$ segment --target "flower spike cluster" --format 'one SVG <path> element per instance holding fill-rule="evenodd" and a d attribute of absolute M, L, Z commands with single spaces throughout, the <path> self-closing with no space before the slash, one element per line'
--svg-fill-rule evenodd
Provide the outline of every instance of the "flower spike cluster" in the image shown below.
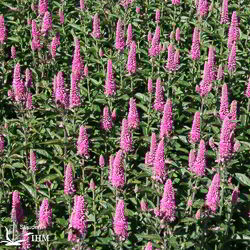
<path fill-rule="evenodd" d="M 38 228 L 41 229 L 48 229 L 52 224 L 52 209 L 47 198 L 44 198 L 40 207 L 39 220 L 39 224 Z"/>
<path fill-rule="evenodd" d="M 212 181 L 207 194 L 206 197 L 206 204 L 213 213 L 215 213 L 218 206 L 219 205 L 220 195 L 219 191 L 220 187 L 220 176 L 217 172 L 217 174 L 215 174 Z"/>
<path fill-rule="evenodd" d="M 77 154 L 81 156 L 83 156 L 88 159 L 89 157 L 89 143 L 87 131 L 85 127 L 83 126 L 80 127 L 79 136 L 77 142 Z"/>

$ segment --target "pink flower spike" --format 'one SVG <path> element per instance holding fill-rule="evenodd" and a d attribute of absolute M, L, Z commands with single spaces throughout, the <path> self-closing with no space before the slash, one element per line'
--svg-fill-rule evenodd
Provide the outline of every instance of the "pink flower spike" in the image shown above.
<path fill-rule="evenodd" d="M 129 73 L 130 74 L 134 74 L 136 71 L 136 45 L 135 41 L 132 41 L 130 47 L 130 49 L 128 57 L 127 66 L 127 70 Z"/>
<path fill-rule="evenodd" d="M 80 0 L 80 10 L 83 11 L 85 9 L 84 0 Z"/>
<path fill-rule="evenodd" d="M 124 118 L 122 122 L 121 132 L 120 141 L 120 148 L 126 153 L 127 153 L 132 150 L 132 134 L 130 130 L 129 129 L 128 124 L 128 120 Z"/>
<path fill-rule="evenodd" d="M 200 36 L 199 31 L 197 27 L 195 27 L 193 32 L 192 45 L 191 50 L 191 54 L 192 60 L 198 60 L 200 57 L 200 47 L 199 34 Z"/>
<path fill-rule="evenodd" d="M 53 37 L 51 44 L 51 54 L 52 58 L 55 58 L 56 56 L 56 52 L 57 42 L 57 38 L 55 37 Z"/>
<path fill-rule="evenodd" d="M 64 100 L 65 94 L 64 79 L 63 72 L 61 71 L 59 72 L 58 73 L 56 79 L 56 88 L 55 99 L 57 104 L 59 104 L 59 105 L 64 107 L 65 105 L 65 98 Z"/>
<path fill-rule="evenodd" d="M 72 165 L 69 163 L 66 168 L 65 174 L 64 185 L 64 194 L 69 195 L 70 195 L 74 194 L 76 190 L 75 190 L 73 182 Z"/>
<path fill-rule="evenodd" d="M 148 204 L 143 198 L 140 203 L 140 207 L 142 212 L 147 212 L 148 210 Z"/>
<path fill-rule="evenodd" d="M 189 170 L 192 172 L 194 172 L 194 164 L 196 160 L 196 153 L 195 149 L 192 149 L 189 153 L 189 160 L 188 158 L 189 164 L 188 163 L 189 167 Z"/>
<path fill-rule="evenodd" d="M 249 78 L 246 90 L 245 94 L 247 98 L 250 98 L 250 76 Z"/>
<path fill-rule="evenodd" d="M 165 167 L 164 150 L 164 137 L 159 143 L 156 151 L 153 166 L 153 175 L 152 177 L 153 179 L 162 183 L 165 179 L 167 174 L 166 175 Z"/>
<path fill-rule="evenodd" d="M 131 129 L 137 129 L 139 127 L 140 123 L 139 114 L 136 107 L 136 100 L 134 98 L 130 98 L 129 106 L 128 121 L 128 127 Z"/>
<path fill-rule="evenodd" d="M 157 25 L 154 35 L 152 40 L 151 47 L 149 50 L 149 56 L 154 57 L 158 56 L 160 53 L 160 26 Z"/>
<path fill-rule="evenodd" d="M 117 23 L 116 30 L 116 49 L 120 51 L 120 52 L 124 50 L 125 43 L 124 42 L 124 36 L 123 25 L 121 19 L 119 19 Z"/>
<path fill-rule="evenodd" d="M 200 17 L 205 17 L 203 16 L 207 15 L 208 11 L 208 4 L 207 0 L 199 0 L 199 13 Z"/>
<path fill-rule="evenodd" d="M 123 156 L 122 150 L 119 150 L 116 154 L 116 155 L 114 159 L 115 160 L 111 159 L 111 163 L 110 161 L 112 167 L 111 176 L 111 183 L 113 187 L 118 188 L 123 188 L 125 183 L 124 175 L 124 171 Z"/>
<path fill-rule="evenodd" d="M 17 224 L 18 224 L 22 223 L 23 219 L 23 209 L 21 207 L 20 197 L 20 193 L 19 192 L 15 190 L 12 194 L 12 206 L 11 217 L 12 221 L 16 223 Z"/>
<path fill-rule="evenodd" d="M 74 40 L 75 44 L 75 48 L 72 62 L 72 73 L 75 75 L 76 81 L 79 81 L 81 76 L 81 72 L 83 67 L 83 61 L 81 57 L 80 48 L 80 42 L 78 38 L 77 40 L 76 36 Z"/>
<path fill-rule="evenodd" d="M 123 200 L 119 200 L 116 206 L 116 210 L 113 223 L 114 231 L 120 241 L 125 240 L 128 236 L 128 223 L 126 218 L 124 215 L 124 202 Z"/>
<path fill-rule="evenodd" d="M 233 190 L 232 197 L 232 201 L 231 202 L 234 207 L 237 203 L 240 192 L 238 188 L 237 187 Z"/>
<path fill-rule="evenodd" d="M 226 116 L 227 116 L 229 112 L 228 107 L 228 90 L 227 85 L 225 82 L 222 87 L 222 92 L 220 104 L 220 119 L 223 120 L 224 120 Z"/>
<path fill-rule="evenodd" d="M 63 25 L 64 23 L 64 13 L 62 9 L 60 9 L 59 12 L 60 24 Z"/>
<path fill-rule="evenodd" d="M 79 107 L 81 104 L 80 96 L 80 92 L 75 75 L 72 72 L 71 77 L 71 86 L 70 90 L 69 105 L 70 109 L 72 109 L 76 107 Z"/>
<path fill-rule="evenodd" d="M 169 137 L 171 135 L 172 131 L 173 122 L 172 119 L 172 100 L 170 99 L 168 99 L 164 107 L 164 111 L 163 116 L 161 121 L 160 130 L 160 138 L 163 138 L 164 136 Z"/>
<path fill-rule="evenodd" d="M 198 176 L 203 176 L 204 174 L 205 169 L 206 165 L 206 161 L 205 156 L 206 151 L 205 144 L 204 140 L 201 140 L 199 146 L 199 150 L 195 161 L 192 168 L 194 173 Z"/>
<path fill-rule="evenodd" d="M 153 249 L 152 246 L 152 242 L 148 242 L 145 248 L 143 249 L 146 250 L 152 250 Z"/>
<path fill-rule="evenodd" d="M 223 3 L 221 9 L 221 15 L 220 24 L 227 24 L 229 22 L 228 11 L 228 0 L 223 0 Z"/>
<path fill-rule="evenodd" d="M 116 84 L 114 79 L 113 78 L 112 61 L 110 58 L 108 61 L 107 71 L 107 75 L 104 88 L 105 88 L 104 94 L 107 96 L 112 96 L 116 94 Z"/>
<path fill-rule="evenodd" d="M 102 170 L 104 168 L 105 164 L 105 160 L 103 156 L 104 155 L 100 155 L 99 160 L 99 165 L 101 168 Z"/>
<path fill-rule="evenodd" d="M 48 10 L 48 0 L 39 0 L 39 15 L 41 16 L 45 14 Z"/>
<path fill-rule="evenodd" d="M 40 207 L 39 218 L 39 224 L 38 228 L 41 229 L 48 229 L 52 224 L 52 209 L 49 204 L 49 202 L 47 198 L 44 198 Z"/>
<path fill-rule="evenodd" d="M 231 73 L 235 71 L 236 71 L 236 42 L 234 42 L 232 46 L 232 48 L 229 55 L 228 60 L 228 71 Z"/>
<path fill-rule="evenodd" d="M 80 126 L 79 136 L 77 142 L 77 153 L 78 155 L 83 156 L 88 159 L 89 157 L 89 143 L 87 131 L 85 127 L 84 126 Z"/>
<path fill-rule="evenodd" d="M 116 120 L 116 110 L 115 108 L 112 112 L 111 117 L 113 122 L 117 121 Z"/>
<path fill-rule="evenodd" d="M 132 24 L 130 24 L 128 25 L 127 34 L 127 38 L 126 45 L 129 46 L 130 46 L 130 45 L 132 41 L 133 34 L 132 33 Z"/>
<path fill-rule="evenodd" d="M 110 115 L 108 106 L 105 106 L 103 110 L 103 116 L 101 122 L 101 129 L 105 130 L 106 131 L 110 131 L 112 127 L 112 120 L 111 115 Z"/>
<path fill-rule="evenodd" d="M 33 172 L 37 171 L 36 170 L 36 152 L 31 149 L 30 152 L 30 168 L 32 171 Z"/>
<path fill-rule="evenodd" d="M 163 197 L 160 202 L 160 211 L 163 217 L 166 221 L 171 222 L 175 220 L 175 212 L 176 208 L 175 201 L 175 196 L 172 184 L 172 180 L 168 179 L 165 184 L 164 187 L 164 192 Z"/>
<path fill-rule="evenodd" d="M 140 14 L 140 7 L 136 7 L 136 13 L 139 14 Z"/>
<path fill-rule="evenodd" d="M 168 47 L 168 57 L 167 68 L 170 72 L 175 70 L 174 59 L 174 54 L 175 54 L 173 45 L 170 43 Z"/>
<path fill-rule="evenodd" d="M 0 153 L 1 155 L 4 151 L 4 137 L 1 133 L 0 135 Z"/>
<path fill-rule="evenodd" d="M 98 14 L 96 13 L 93 18 L 93 28 L 92 35 L 95 39 L 99 39 L 100 37 L 100 20 Z"/>
<path fill-rule="evenodd" d="M 42 29 L 41 31 L 44 33 L 46 33 L 50 30 L 52 29 L 52 18 L 50 12 L 47 11 L 44 16 L 43 20 Z"/>
<path fill-rule="evenodd" d="M 159 77 L 156 82 L 156 86 L 155 97 L 154 105 L 153 106 L 156 111 L 163 112 L 165 103 L 164 100 L 164 95 L 161 84 L 161 80 Z"/>
<path fill-rule="evenodd" d="M 189 139 L 191 143 L 197 143 L 200 139 L 200 112 L 196 112 L 193 120 L 192 129 L 189 136 Z"/>
<path fill-rule="evenodd" d="M 11 49 L 11 58 L 14 59 L 16 58 L 16 50 L 15 46 L 12 46 Z"/>
<path fill-rule="evenodd" d="M 21 244 L 20 250 L 26 250 L 30 249 L 32 245 L 31 244 L 31 240 L 29 236 L 29 232 L 24 228 L 23 228 L 21 236 L 21 240 L 23 240 L 23 242 Z"/>
<path fill-rule="evenodd" d="M 215 213 L 218 206 L 219 205 L 220 197 L 219 188 L 220 190 L 220 176 L 217 172 L 217 174 L 215 174 L 212 181 L 207 194 L 206 197 L 206 204 L 213 213 Z"/>
<path fill-rule="evenodd" d="M 74 198 L 74 205 L 71 216 L 70 217 L 70 222 L 69 220 L 70 228 L 71 228 L 75 229 L 81 236 L 82 237 L 86 234 L 87 230 L 86 212 L 86 208 L 84 198 L 84 196 L 80 195 L 75 195 Z"/>
<path fill-rule="evenodd" d="M 151 94 L 152 94 L 153 90 L 152 80 L 150 77 L 148 80 L 148 93 Z"/>
<path fill-rule="evenodd" d="M 0 44 L 3 44 L 7 37 L 7 30 L 5 26 L 4 20 L 4 16 L 2 15 L 0 15 Z"/>
<path fill-rule="evenodd" d="M 177 28 L 176 31 L 176 41 L 179 42 L 180 40 L 180 28 Z"/>
<path fill-rule="evenodd" d="M 160 11 L 158 8 L 156 11 L 155 20 L 157 24 L 160 22 Z"/>

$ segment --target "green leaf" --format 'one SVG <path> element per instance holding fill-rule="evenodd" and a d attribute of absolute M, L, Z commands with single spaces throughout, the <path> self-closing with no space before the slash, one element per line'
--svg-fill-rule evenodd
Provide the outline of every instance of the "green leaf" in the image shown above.
<path fill-rule="evenodd" d="M 21 183 L 30 194 L 35 200 L 36 194 L 36 193 L 34 188 L 28 185 L 23 183 L 22 181 Z"/>
<path fill-rule="evenodd" d="M 236 179 L 242 184 L 246 186 L 250 186 L 250 180 L 246 175 L 239 173 L 234 174 L 236 175 Z"/>
<path fill-rule="evenodd" d="M 137 239 L 138 238 L 143 238 L 144 239 L 151 240 L 160 241 L 161 239 L 162 238 L 158 235 L 154 234 L 148 235 L 150 234 L 136 234 Z"/>

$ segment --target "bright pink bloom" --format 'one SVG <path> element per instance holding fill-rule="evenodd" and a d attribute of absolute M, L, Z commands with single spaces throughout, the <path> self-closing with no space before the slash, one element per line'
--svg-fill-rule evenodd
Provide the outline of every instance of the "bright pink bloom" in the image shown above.
<path fill-rule="evenodd" d="M 160 22 L 160 10 L 158 9 L 157 8 L 155 16 L 155 20 L 157 24 Z"/>
<path fill-rule="evenodd" d="M 173 61 L 174 69 L 176 72 L 179 68 L 180 62 L 180 53 L 178 49 L 175 51 L 174 58 L 174 63 Z"/>
<path fill-rule="evenodd" d="M 101 47 L 99 50 L 99 56 L 102 57 L 104 56 L 104 53 Z"/>
<path fill-rule="evenodd" d="M 237 121 L 237 101 L 235 100 L 233 100 L 230 107 L 230 112 L 229 117 L 230 119 L 235 121 L 236 119 Z M 236 128 L 237 123 L 235 122 L 231 122 L 230 127 L 232 130 Z"/>
<path fill-rule="evenodd" d="M 136 13 L 139 14 L 140 14 L 140 7 L 136 7 Z"/>
<path fill-rule="evenodd" d="M 105 165 L 105 160 L 103 156 L 104 155 L 100 155 L 99 160 L 99 166 L 103 169 Z"/>
<path fill-rule="evenodd" d="M 26 104 L 25 108 L 28 110 L 32 110 L 34 107 L 32 104 L 32 93 L 30 92 L 28 92 L 26 98 Z"/>
<path fill-rule="evenodd" d="M 194 172 L 194 164 L 196 160 L 196 153 L 195 149 L 191 149 L 193 150 L 190 150 L 189 155 L 189 160 L 188 158 L 189 164 L 188 163 L 189 166 L 189 170 L 192 172 Z"/>
<path fill-rule="evenodd" d="M 128 25 L 127 34 L 127 38 L 126 45 L 129 46 L 130 46 L 130 45 L 132 42 L 132 36 L 133 38 L 132 29 L 132 24 L 130 24 Z"/>
<path fill-rule="evenodd" d="M 148 242 L 145 248 L 143 249 L 146 250 L 152 250 L 153 249 L 152 246 L 152 242 Z"/>
<path fill-rule="evenodd" d="M 208 65 L 209 69 L 210 81 L 216 80 L 215 62 L 215 53 L 216 51 L 214 47 L 210 46 L 209 48 L 208 59 Z"/>
<path fill-rule="evenodd" d="M 195 26 L 193 33 L 192 44 L 191 51 L 191 55 L 193 60 L 198 60 L 200 57 L 200 48 L 199 33 L 199 29 L 196 27 Z"/>
<path fill-rule="evenodd" d="M 86 207 L 84 203 L 84 196 L 80 195 L 75 195 L 74 198 L 74 205 L 72 213 L 70 219 L 70 227 L 72 227 L 74 229 L 83 237 L 87 230 L 86 211 Z"/>
<path fill-rule="evenodd" d="M 199 14 L 202 18 L 203 17 L 207 14 L 208 10 L 208 4 L 207 0 L 199 0 Z"/>
<path fill-rule="evenodd" d="M 85 7 L 84 2 L 84 0 L 80 0 L 80 10 L 82 10 L 83 11 Z"/>
<path fill-rule="evenodd" d="M 53 37 L 51 44 L 51 52 L 52 58 L 55 58 L 56 56 L 57 40 L 57 38 L 55 37 Z"/>
<path fill-rule="evenodd" d="M 124 118 L 122 122 L 121 132 L 120 143 L 120 148 L 126 153 L 127 153 L 132 150 L 132 134 L 130 130 L 129 129 L 128 124 L 128 120 Z"/>
<path fill-rule="evenodd" d="M 111 96 L 115 95 L 116 91 L 116 84 L 114 79 L 113 78 L 112 64 L 112 60 L 110 58 L 108 61 L 107 71 L 107 75 L 104 88 L 105 88 L 104 94 L 107 96 Z"/>
<path fill-rule="evenodd" d="M 195 217 L 198 221 L 199 220 L 201 216 L 201 211 L 199 210 L 201 209 L 197 210 Z"/>
<path fill-rule="evenodd" d="M 41 31 L 45 33 L 46 33 L 50 30 L 52 29 L 52 18 L 50 12 L 47 11 L 44 16 L 43 20 L 42 29 Z"/>
<path fill-rule="evenodd" d="M 112 120 L 111 115 L 110 115 L 108 106 L 105 106 L 103 110 L 103 116 L 101 122 L 101 129 L 105 130 L 106 131 L 110 131 L 112 127 Z"/>
<path fill-rule="evenodd" d="M 72 165 L 70 164 L 68 164 L 66 168 L 65 174 L 64 185 L 64 194 L 69 195 L 70 195 L 74 194 L 76 190 L 75 190 L 73 182 Z"/>
<path fill-rule="evenodd" d="M 175 5 L 180 5 L 180 0 L 172 0 L 172 4 Z"/>
<path fill-rule="evenodd" d="M 125 44 L 124 43 L 124 36 L 123 25 L 121 19 L 119 19 L 117 23 L 116 30 L 116 49 L 120 51 L 123 51 L 124 49 Z"/>
<path fill-rule="evenodd" d="M 116 188 L 123 188 L 124 186 L 125 179 L 124 178 L 124 170 L 123 159 L 123 155 L 122 150 L 119 150 L 116 154 L 115 158 L 110 160 L 112 161 L 110 162 L 112 167 L 111 174 L 111 180 L 112 186 L 114 186 Z"/>
<path fill-rule="evenodd" d="M 45 14 L 48 10 L 48 0 L 39 0 L 39 15 L 41 15 L 41 16 Z"/>
<path fill-rule="evenodd" d="M 164 137 L 159 143 L 156 151 L 153 166 L 153 174 L 152 178 L 162 183 L 165 180 L 166 176 L 165 166 L 164 151 Z"/>
<path fill-rule="evenodd" d="M 199 89 L 199 93 L 201 97 L 207 96 L 210 91 L 211 91 L 212 87 L 212 81 L 210 75 L 210 68 L 208 62 L 205 62 L 204 69 L 203 79 L 200 83 Z"/>
<path fill-rule="evenodd" d="M 205 156 L 206 151 L 205 144 L 204 140 L 201 140 L 199 146 L 199 150 L 195 161 L 192 168 L 194 173 L 198 176 L 203 176 L 204 174 L 205 169 L 206 165 L 206 161 Z"/>
<path fill-rule="evenodd" d="M 47 198 L 44 198 L 40 207 L 39 220 L 39 224 L 38 228 L 41 229 L 48 229 L 48 227 L 51 227 L 52 223 L 52 209 L 49 204 L 49 202 Z"/>
<path fill-rule="evenodd" d="M 194 117 L 192 125 L 192 129 L 189 136 L 190 137 L 189 139 L 191 143 L 195 143 L 199 142 L 200 138 L 200 112 L 196 112 Z"/>
<path fill-rule="evenodd" d="M 175 50 L 172 44 L 170 43 L 168 47 L 168 57 L 167 68 L 169 71 L 173 71 L 175 69 L 174 60 L 174 54 L 175 54 L 174 50 Z"/>
<path fill-rule="evenodd" d="M 77 40 L 76 36 L 74 40 L 75 42 L 75 47 L 72 63 L 72 72 L 75 76 L 76 77 L 76 81 L 79 81 L 81 76 L 82 67 L 83 63 L 80 52 L 80 42 L 78 38 Z"/>
<path fill-rule="evenodd" d="M 215 174 L 212 181 L 207 194 L 206 197 L 206 205 L 208 206 L 211 211 L 215 213 L 218 206 L 219 205 L 220 195 L 219 191 L 220 187 L 220 176 L 217 172 L 217 174 Z"/>
<path fill-rule="evenodd" d="M 89 143 L 87 131 L 85 127 L 84 126 L 80 126 L 79 136 L 77 142 L 77 154 L 81 156 L 83 156 L 87 158 L 89 158 Z"/>
<path fill-rule="evenodd" d="M 245 94 L 247 98 L 250 98 L 250 78 L 249 78 L 246 91 Z"/>
<path fill-rule="evenodd" d="M 149 50 L 149 56 L 154 57 L 158 56 L 160 52 L 160 26 L 157 26 L 152 40 L 151 47 Z"/>
<path fill-rule="evenodd" d="M 70 90 L 69 107 L 72 109 L 76 107 L 79 107 L 81 104 L 80 96 L 80 92 L 75 75 L 72 72 L 71 77 L 71 86 Z"/>
<path fill-rule="evenodd" d="M 25 98 L 25 88 L 24 83 L 20 78 L 20 65 L 21 64 L 17 63 L 14 70 L 13 83 L 15 98 L 15 100 L 19 102 L 20 101 L 24 100 Z"/>
<path fill-rule="evenodd" d="M 112 174 L 113 169 L 113 165 L 115 157 L 112 155 L 110 155 L 109 160 L 109 174 L 108 179 L 111 184 L 112 184 L 112 176 L 113 172 Z M 114 182 L 116 182 L 115 179 Z"/>
<path fill-rule="evenodd" d="M 236 11 L 234 11 L 232 15 L 231 22 L 231 24 L 229 28 L 228 37 L 228 48 L 231 49 L 234 43 L 237 41 L 239 34 L 238 21 Z"/>
<path fill-rule="evenodd" d="M 62 9 L 60 9 L 59 12 L 60 24 L 63 25 L 64 23 L 64 13 Z"/>
<path fill-rule="evenodd" d="M 140 203 L 140 207 L 142 212 L 144 212 L 148 211 L 148 204 L 143 198 Z"/>
<path fill-rule="evenodd" d="M 139 126 L 140 125 L 139 114 L 136 107 L 136 100 L 134 98 L 130 98 L 129 106 L 128 121 L 128 127 L 131 129 L 137 129 Z"/>
<path fill-rule="evenodd" d="M 134 74 L 136 71 L 136 42 L 134 41 L 132 41 L 130 47 L 130 49 L 128 57 L 127 66 L 127 70 L 129 73 L 130 74 Z"/>
<path fill-rule="evenodd" d="M 172 132 L 173 121 L 172 120 L 172 100 L 170 99 L 168 99 L 164 107 L 164 111 L 163 116 L 161 121 L 160 130 L 160 138 L 163 138 L 165 136 L 169 137 Z"/>
<path fill-rule="evenodd" d="M 55 97 L 56 103 L 62 106 L 66 105 L 65 104 L 65 100 L 64 98 L 65 94 L 64 79 L 63 72 L 61 71 L 59 72 L 58 72 L 56 80 L 56 92 Z"/>
<path fill-rule="evenodd" d="M 34 20 L 32 20 L 32 38 L 38 37 L 40 35 L 38 31 L 37 30 L 36 21 Z"/>
<path fill-rule="evenodd" d="M 123 200 L 119 200 L 116 206 L 116 212 L 114 218 L 114 226 L 113 224 L 115 234 L 116 234 L 120 241 L 121 240 L 125 240 L 128 236 L 128 223 L 126 218 L 124 215 L 124 202 Z"/>
<path fill-rule="evenodd" d="M 3 44 L 7 37 L 7 30 L 5 26 L 4 20 L 4 16 L 2 15 L 0 15 L 0 43 Z"/>
<path fill-rule="evenodd" d="M 219 154 L 219 161 L 222 162 L 226 161 L 227 160 L 231 157 L 232 149 L 232 133 L 231 122 L 228 116 L 224 118 L 222 126 L 220 135 Z"/>
<path fill-rule="evenodd" d="M 219 81 L 223 80 L 224 76 L 224 70 L 222 65 L 219 65 L 218 71 L 217 74 L 217 80 L 221 80 Z"/>
<path fill-rule="evenodd" d="M 84 67 L 84 76 L 87 77 L 88 77 L 88 66 L 86 64 Z"/>
<path fill-rule="evenodd" d="M 169 178 L 165 183 L 164 188 L 164 192 L 163 197 L 160 202 L 160 210 L 161 214 L 166 221 L 171 222 L 175 220 L 175 212 L 176 208 L 175 201 L 175 194 L 173 189 L 172 182 Z"/>
<path fill-rule="evenodd" d="M 151 94 L 152 94 L 153 90 L 152 80 L 150 77 L 148 80 L 148 93 Z"/>
<path fill-rule="evenodd" d="M 220 104 L 220 119 L 223 120 L 224 120 L 226 116 L 227 116 L 229 112 L 228 107 L 228 90 L 227 85 L 225 82 L 222 87 L 222 92 Z"/>
<path fill-rule="evenodd" d="M 232 72 L 236 71 L 236 42 L 234 42 L 232 46 L 232 48 L 229 55 L 228 60 L 228 71 L 232 73 Z"/>
<path fill-rule="evenodd" d="M 227 24 L 229 22 L 228 11 L 228 0 L 223 0 L 223 4 L 221 8 L 221 15 L 220 24 Z"/>
<path fill-rule="evenodd" d="M 0 134 L 0 153 L 3 153 L 4 151 L 4 136 Z"/>
<path fill-rule="evenodd" d="M 180 28 L 177 28 L 176 31 L 176 41 L 178 41 L 179 43 L 180 39 Z"/>
<path fill-rule="evenodd" d="M 156 82 L 156 86 L 155 97 L 154 105 L 153 106 L 156 111 L 158 111 L 163 112 L 165 103 L 164 99 L 164 95 L 161 84 L 161 80 L 159 77 Z"/>
<path fill-rule="evenodd" d="M 36 152 L 31 149 L 30 152 L 30 168 L 34 173 L 36 170 Z"/>
<path fill-rule="evenodd" d="M 155 157 L 155 155 L 157 148 L 157 140 L 155 132 L 154 134 L 153 132 L 151 136 L 151 140 L 150 151 L 149 150 L 148 155 L 147 164 L 152 165 L 153 165 Z"/>
<path fill-rule="evenodd" d="M 23 210 L 21 206 L 20 198 L 20 194 L 19 192 L 15 190 L 12 194 L 12 208 L 11 215 L 12 221 L 16 223 L 17 224 L 18 224 L 22 223 L 23 219 Z"/>
<path fill-rule="evenodd" d="M 96 13 L 93 18 L 93 26 L 92 26 L 93 28 L 92 35 L 95 39 L 99 39 L 100 37 L 100 20 L 98 14 Z"/>
<path fill-rule="evenodd" d="M 16 50 L 15 46 L 12 46 L 11 49 L 11 58 L 14 59 L 16 58 Z"/>
<path fill-rule="evenodd" d="M 23 228 L 21 236 L 21 240 L 23 240 L 23 242 L 21 244 L 20 250 L 27 250 L 31 248 L 31 242 L 28 231 L 24 228 Z"/>
<path fill-rule="evenodd" d="M 151 43 L 152 41 L 152 34 L 149 30 L 148 35 L 148 43 Z"/>

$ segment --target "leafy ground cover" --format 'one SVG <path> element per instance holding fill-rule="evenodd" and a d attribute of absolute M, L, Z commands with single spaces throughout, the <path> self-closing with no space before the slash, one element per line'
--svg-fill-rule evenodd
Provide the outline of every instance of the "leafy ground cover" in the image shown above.
<path fill-rule="evenodd" d="M 7 0 L 0 2 L 0 54 L 1 58 L 0 77 L 0 169 L 0 225 L 1 249 L 12 249 L 5 244 L 7 228 L 12 240 L 22 240 L 18 249 L 247 249 L 250 240 L 249 225 L 249 172 L 250 128 L 249 124 L 250 94 L 249 68 L 250 64 L 250 5 L 245 1 L 211 1 L 203 0 L 141 1 L 137 0 L 111 1 L 72 0 L 64 1 Z"/>

